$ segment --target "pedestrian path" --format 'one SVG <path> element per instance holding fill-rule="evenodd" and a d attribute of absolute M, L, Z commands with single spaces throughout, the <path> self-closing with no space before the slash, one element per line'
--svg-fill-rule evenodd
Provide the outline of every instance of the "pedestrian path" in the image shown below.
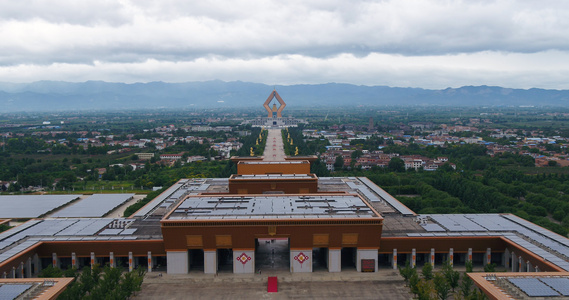
<path fill-rule="evenodd" d="M 267 282 L 269 277 L 278 277 L 278 282 L 314 282 L 335 281 L 349 282 L 372 281 L 395 282 L 403 282 L 403 278 L 399 274 L 398 270 L 386 269 L 381 269 L 375 273 L 366 273 L 358 272 L 354 269 L 352 270 L 346 270 L 336 273 L 331 273 L 327 271 L 323 271 L 308 273 L 292 273 L 288 271 L 280 270 L 263 270 L 261 274 L 257 273 L 253 274 L 235 274 L 231 272 L 223 272 L 216 274 L 206 274 L 197 271 L 193 273 L 172 275 L 165 272 L 157 272 L 147 273 L 144 279 L 144 283 L 164 283 L 187 282 L 236 282 L 240 283 Z"/>
<path fill-rule="evenodd" d="M 263 161 L 275 162 L 276 161 L 285 161 L 285 156 L 282 136 L 281 129 L 268 129 L 268 134 L 265 147 L 264 154 L 263 153 L 264 158 Z"/>
<path fill-rule="evenodd" d="M 191 294 L 191 298 L 208 299 L 321 299 L 329 300 L 342 299 L 380 299 L 405 300 L 412 299 L 412 295 L 398 271 L 387 269 L 382 269 L 377 273 L 359 273 L 354 270 L 344 270 L 339 273 L 331 273 L 324 271 L 309 273 L 291 273 L 287 271 L 272 272 L 270 271 L 252 274 L 235 274 L 228 272 L 223 272 L 216 275 L 198 272 L 180 275 L 172 275 L 164 274 L 160 278 L 156 272 L 146 274 L 141 290 L 133 299 L 140 300 L 164 299 L 179 300 L 186 300 Z M 278 293 L 268 293 L 268 282 L 270 277 L 277 277 Z"/>

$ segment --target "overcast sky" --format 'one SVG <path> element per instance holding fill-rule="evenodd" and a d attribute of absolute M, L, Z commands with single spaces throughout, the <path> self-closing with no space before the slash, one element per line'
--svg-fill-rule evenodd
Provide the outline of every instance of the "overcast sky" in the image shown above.
<path fill-rule="evenodd" d="M 269 84 L 306 84 L 335 82 L 365 85 L 383 85 L 405 87 L 442 88 L 469 85 L 494 85 L 516 88 L 532 88 L 569 89 L 569 1 L 502 0 L 498 1 L 407 0 L 379 1 L 321 0 L 256 1 L 112 0 L 0 0 L 0 81 L 15 82 L 28 82 L 40 80 L 135 82 L 161 81 L 176 82 L 214 80 L 259 82 Z"/>

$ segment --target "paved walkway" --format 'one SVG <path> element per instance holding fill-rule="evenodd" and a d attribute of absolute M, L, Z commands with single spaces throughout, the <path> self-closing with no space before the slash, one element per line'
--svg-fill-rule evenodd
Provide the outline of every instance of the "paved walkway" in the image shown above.
<path fill-rule="evenodd" d="M 335 273 L 324 271 L 309 273 L 291 273 L 287 271 L 264 271 L 260 274 L 234 274 L 229 272 L 212 275 L 199 272 L 182 275 L 169 275 L 164 272 L 160 278 L 156 272 L 146 274 L 141 290 L 134 299 L 187 299 L 191 298 L 200 299 L 413 299 L 398 271 L 384 269 L 376 273 L 361 273 L 351 270 Z M 278 293 L 267 293 L 267 282 L 269 276 L 278 276 Z"/>
<path fill-rule="evenodd" d="M 126 208 L 140 200 L 144 199 L 147 196 L 144 194 L 138 194 L 133 196 L 133 198 L 122 205 L 118 207 L 111 212 L 106 215 L 106 217 L 121 217 L 123 216 L 126 209 Z"/>
<path fill-rule="evenodd" d="M 264 161 L 285 161 L 285 155 L 283 145 L 283 141 L 281 131 L 281 129 L 268 129 L 268 134 L 264 152 Z"/>

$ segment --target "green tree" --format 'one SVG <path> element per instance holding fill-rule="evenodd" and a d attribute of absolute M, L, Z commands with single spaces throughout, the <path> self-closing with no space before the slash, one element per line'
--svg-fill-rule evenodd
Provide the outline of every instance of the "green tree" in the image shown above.
<path fill-rule="evenodd" d="M 130 297 L 134 292 L 140 291 L 142 282 L 144 276 L 145 270 L 140 267 L 131 272 L 124 273 L 123 278 L 119 287 L 123 294 L 126 298 Z"/>
<path fill-rule="evenodd" d="M 447 261 L 443 264 L 442 273 L 443 275 L 446 280 L 454 293 L 455 289 L 456 288 L 457 288 L 459 284 L 460 280 L 460 274 L 459 272 L 454 270 L 449 261 Z"/>
<path fill-rule="evenodd" d="M 451 288 L 445 277 L 442 273 L 438 272 L 434 275 L 433 281 L 434 285 L 434 288 L 439 299 L 444 300 L 446 300 L 450 293 Z"/>
<path fill-rule="evenodd" d="M 330 175 L 330 171 L 327 169 L 326 164 L 319 159 L 318 159 L 312 163 L 311 168 L 311 173 L 312 173 L 319 177 L 329 177 Z"/>
<path fill-rule="evenodd" d="M 431 263 L 428 262 L 424 264 L 424 265 L 422 268 L 422 273 L 423 277 L 425 280 L 429 280 L 433 279 L 433 267 Z"/>
<path fill-rule="evenodd" d="M 423 280 L 425 279 L 421 280 L 417 283 L 417 291 L 416 296 L 417 294 L 417 299 L 422 300 L 430 300 L 433 298 L 432 296 L 434 288 L 433 289 L 433 284 L 431 280 Z"/>
<path fill-rule="evenodd" d="M 101 267 L 97 264 L 95 264 L 91 269 L 89 266 L 85 266 L 82 270 L 82 272 L 80 276 L 79 275 L 79 280 L 82 284 L 82 288 L 84 292 L 86 292 L 90 291 L 97 285 L 99 280 L 99 276 L 101 272 Z"/>
<path fill-rule="evenodd" d="M 388 168 L 393 171 L 397 172 L 401 172 L 405 171 L 405 164 L 403 160 L 397 157 L 393 157 L 388 164 Z"/>
<path fill-rule="evenodd" d="M 464 299 L 468 299 L 472 291 L 473 285 L 472 279 L 466 274 L 465 274 L 462 279 L 460 286 L 460 292 Z"/>
<path fill-rule="evenodd" d="M 496 264 L 494 263 L 490 263 L 492 264 L 486 264 L 484 267 L 484 272 L 495 272 L 495 270 Z"/>
<path fill-rule="evenodd" d="M 356 160 L 357 158 L 361 157 L 363 153 L 362 152 L 361 150 L 356 150 L 352 152 L 351 155 L 352 160 Z"/>
<path fill-rule="evenodd" d="M 335 170 L 338 170 L 343 168 L 344 166 L 344 160 L 342 156 L 340 155 L 339 154 L 336 158 L 334 165 Z"/>
<path fill-rule="evenodd" d="M 468 298 L 470 300 L 486 300 L 488 299 L 485 294 L 480 291 L 481 290 L 475 289 L 470 295 Z"/>
<path fill-rule="evenodd" d="M 471 260 L 467 260 L 465 263 L 466 272 L 468 273 L 473 272 L 473 264 Z"/>
<path fill-rule="evenodd" d="M 138 268 L 131 272 L 124 272 L 119 268 L 112 268 L 108 265 L 102 268 L 95 264 L 93 270 L 89 267 L 85 267 L 82 272 L 70 286 L 60 295 L 58 299 L 68 300 L 77 299 L 106 299 L 117 300 L 128 299 L 138 291 L 140 291 L 145 272 L 145 268 Z"/>
<path fill-rule="evenodd" d="M 68 277 L 69 278 L 74 277 L 75 279 L 78 275 L 77 268 L 73 266 L 69 265 L 67 269 L 63 272 L 64 277 Z"/>
<path fill-rule="evenodd" d="M 11 228 L 11 227 L 5 224 L 0 224 L 0 232 L 6 231 L 7 230 Z"/>
<path fill-rule="evenodd" d="M 410 278 L 415 274 L 416 274 L 416 269 L 412 268 L 410 265 L 409 261 L 406 261 L 405 263 L 405 267 L 403 267 L 399 266 L 399 270 L 400 274 L 404 279 L 406 283 L 409 283 Z"/>
<path fill-rule="evenodd" d="M 38 277 L 43 278 L 54 278 L 63 277 L 63 272 L 61 269 L 50 264 L 49 266 L 41 270 L 40 275 L 39 273 Z"/>
<path fill-rule="evenodd" d="M 107 264 L 102 271 L 102 275 L 97 284 L 90 292 L 91 297 L 94 299 L 104 299 L 107 293 L 116 289 L 117 289 L 120 282 L 122 272 L 121 268 L 112 268 Z"/>
<path fill-rule="evenodd" d="M 417 295 L 419 291 L 418 290 L 418 285 L 421 280 L 416 272 L 412 274 L 411 275 L 409 278 L 409 286 L 413 294 Z"/>

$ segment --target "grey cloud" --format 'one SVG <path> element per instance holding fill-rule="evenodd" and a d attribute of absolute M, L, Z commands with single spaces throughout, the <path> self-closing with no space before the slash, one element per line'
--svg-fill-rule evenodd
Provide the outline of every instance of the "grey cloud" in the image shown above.
<path fill-rule="evenodd" d="M 51 1 L 47 0 L 19 0 L 17 1 L 3 1 L 0 13 L 0 20 L 6 21 L 9 20 L 28 21 L 33 20 L 44 20 L 51 23 L 68 24 L 80 24 L 89 25 L 106 24 L 119 25 L 128 21 L 123 5 L 116 1 L 104 0 L 95 1 L 89 0 L 82 0 L 78 1 L 70 0 L 57 0 Z"/>
<path fill-rule="evenodd" d="M 500 81 L 500 76 L 525 82 L 527 76 L 515 74 L 548 74 L 543 68 L 563 66 L 539 82 L 544 85 L 562 85 L 561 74 L 567 75 L 568 66 L 544 59 L 544 52 L 559 50 L 550 57 L 567 59 L 569 50 L 569 1 L 496 0 L 466 1 L 452 0 L 446 1 L 424 0 L 396 1 L 323 1 L 280 1 L 250 0 L 221 1 L 143 0 L 103 1 L 8 1 L 0 11 L 0 79 L 13 78 L 14 69 L 32 77 L 58 70 L 71 78 L 95 77 L 130 81 L 175 80 L 180 77 L 186 80 L 213 79 L 236 80 L 247 78 L 253 80 L 269 78 L 277 84 L 297 80 L 312 82 L 332 81 L 369 84 L 391 83 L 400 86 L 407 82 L 420 81 L 427 87 L 471 80 L 476 83 L 477 78 Z M 452 62 L 463 56 L 469 56 L 470 60 Z M 518 54 L 525 59 L 508 59 Z M 426 78 L 418 79 L 430 72 L 435 72 Z M 490 63 L 483 61 L 489 57 L 494 60 Z M 536 58 L 541 64 L 532 63 Z M 493 65 L 501 65 L 499 71 Z"/>
<path fill-rule="evenodd" d="M 31 19 L 6 17 L 10 12 L 24 10 L 17 5 L 9 5 L 0 29 L 14 28 L 21 32 L 4 39 L 4 48 L 0 50 L 0 63 L 6 65 L 22 63 L 80 62 L 87 63 L 94 60 L 109 61 L 139 61 L 150 58 L 163 60 L 184 61 L 211 55 L 230 57 L 253 58 L 283 54 L 297 54 L 318 57 L 330 57 L 344 52 L 360 56 L 372 53 L 387 53 L 403 55 L 438 55 L 484 51 L 537 52 L 552 49 L 569 50 L 569 9 L 567 4 L 556 2 L 554 7 L 531 2 L 497 1 L 380 1 L 338 1 L 331 4 L 324 2 L 299 2 L 238 1 L 234 2 L 170 1 L 131 1 L 121 5 L 111 2 L 95 4 L 72 1 L 61 3 L 50 9 L 47 4 L 39 5 L 27 14 Z M 38 27 L 49 28 L 45 34 L 33 34 Z"/>
<path fill-rule="evenodd" d="M 565 80 L 569 74 L 569 53 L 551 51 L 542 53 L 509 55 L 501 53 L 486 53 L 445 57 L 437 56 L 425 56 L 407 57 L 382 54 L 375 54 L 364 57 L 355 57 L 351 55 L 342 55 L 325 59 L 319 59 L 300 55 L 267 57 L 247 60 L 210 57 L 197 59 L 190 62 L 174 62 L 151 60 L 135 63 L 118 63 L 96 62 L 92 64 L 55 64 L 43 66 L 33 65 L 23 65 L 11 67 L 0 67 L 0 81 L 24 82 L 44 79 L 74 81 L 98 80 L 128 82 L 166 81 L 171 82 L 199 81 L 217 79 L 228 81 L 236 80 L 258 82 L 269 84 L 288 84 L 338 82 L 368 85 L 410 86 L 415 87 L 436 88 L 457 87 L 467 85 L 495 85 L 516 88 L 529 88 L 533 87 L 569 89 L 569 83 Z M 532 64 L 522 65 L 523 61 L 530 61 Z"/>

